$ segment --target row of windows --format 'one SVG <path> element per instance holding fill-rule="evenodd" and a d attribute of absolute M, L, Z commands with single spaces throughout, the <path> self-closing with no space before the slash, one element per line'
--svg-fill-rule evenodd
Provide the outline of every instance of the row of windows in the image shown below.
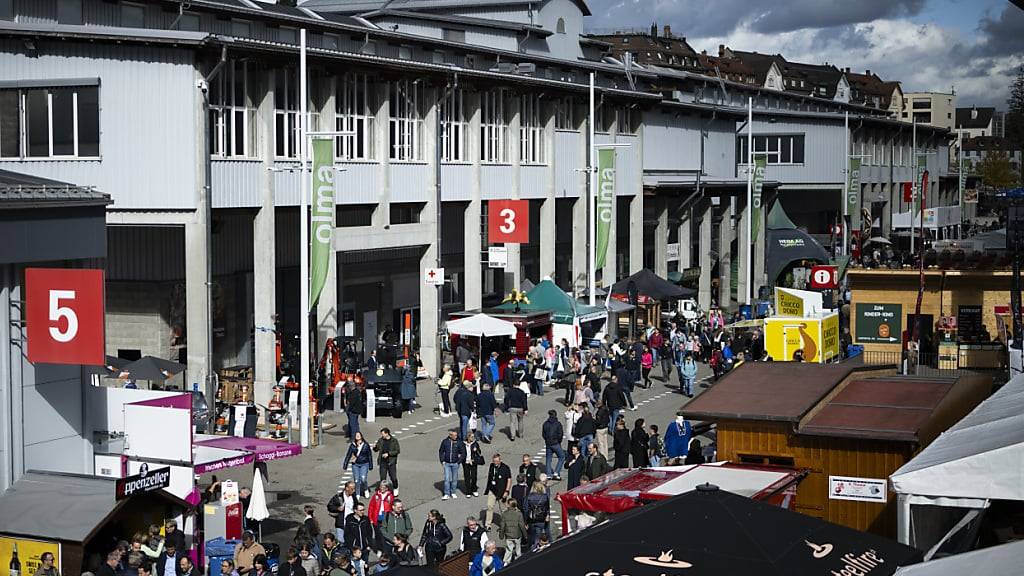
<path fill-rule="evenodd" d="M 785 135 L 753 135 L 754 145 L 753 153 L 755 157 L 765 157 L 768 165 L 779 165 L 800 164 L 804 163 L 804 151 L 805 139 L 804 135 L 787 134 Z M 748 156 L 748 138 L 742 134 L 737 140 L 737 163 L 746 164 Z"/>
<path fill-rule="evenodd" d="M 98 86 L 83 87 L 12 89 L 0 90 L 0 158 L 24 158 L 99 157 L 99 109 Z"/>

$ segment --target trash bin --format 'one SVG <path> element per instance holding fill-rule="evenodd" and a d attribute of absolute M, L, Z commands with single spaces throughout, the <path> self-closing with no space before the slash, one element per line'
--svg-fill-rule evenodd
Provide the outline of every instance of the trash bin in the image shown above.
<path fill-rule="evenodd" d="M 222 537 L 219 537 L 205 542 L 205 555 L 207 559 L 207 576 L 221 576 L 221 562 L 226 559 L 229 560 L 233 559 L 235 547 L 242 541 L 238 540 L 230 540 Z"/>

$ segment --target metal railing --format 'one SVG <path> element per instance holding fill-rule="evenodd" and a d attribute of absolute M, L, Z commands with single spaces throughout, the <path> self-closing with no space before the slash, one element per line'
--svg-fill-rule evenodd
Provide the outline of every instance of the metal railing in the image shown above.
<path fill-rule="evenodd" d="M 898 374 L 932 377 L 954 377 L 961 374 L 974 373 L 991 374 L 996 383 L 1005 382 L 1008 378 L 1008 370 L 1005 364 L 999 367 L 993 368 L 966 367 L 960 365 L 960 358 L 958 354 L 949 355 L 930 353 L 918 353 L 907 351 L 865 351 L 850 359 L 871 366 L 895 366 Z"/>

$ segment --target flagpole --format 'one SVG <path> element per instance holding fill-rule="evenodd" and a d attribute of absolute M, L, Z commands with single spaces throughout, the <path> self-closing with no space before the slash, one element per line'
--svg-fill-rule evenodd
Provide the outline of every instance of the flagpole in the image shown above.
<path fill-rule="evenodd" d="M 752 236 L 753 207 L 752 205 L 753 197 L 752 193 L 754 165 L 753 156 L 753 132 L 752 97 L 748 97 L 748 117 L 747 130 L 748 142 L 746 208 L 747 215 L 745 231 L 746 235 L 747 255 L 746 262 L 747 266 L 745 272 L 746 277 L 744 298 L 747 306 L 751 306 L 751 297 L 753 277 L 754 243 Z M 753 310 L 750 315 L 753 317 Z"/>
<path fill-rule="evenodd" d="M 595 306 L 596 278 L 596 227 L 597 223 L 596 214 L 596 168 L 595 115 L 595 73 L 591 72 L 589 76 L 589 112 L 588 129 L 589 135 L 588 192 L 588 233 L 589 247 L 588 254 L 589 306 Z"/>
<path fill-rule="evenodd" d="M 916 191 L 920 185 L 918 171 L 918 159 L 916 147 L 916 118 L 912 118 L 912 143 L 913 179 L 912 190 Z M 909 228 L 910 232 L 910 251 L 912 255 L 915 249 L 914 226 L 913 227 L 914 214 L 917 204 L 917 193 L 911 199 L 911 204 L 909 208 L 910 216 Z"/>
<path fill-rule="evenodd" d="M 849 242 L 848 238 L 849 230 L 849 204 L 847 196 L 849 185 L 850 144 L 849 121 L 849 110 L 844 111 L 844 155 L 842 173 L 845 175 L 843 183 L 843 188 L 844 192 L 841 196 L 841 202 L 843 207 L 842 230 L 842 246 L 840 254 L 845 255 L 849 254 Z"/>
<path fill-rule="evenodd" d="M 310 447 L 309 431 L 309 394 L 310 390 L 309 373 L 310 345 L 309 306 L 309 275 L 308 200 L 309 196 L 308 187 L 310 183 L 307 177 L 307 134 L 308 130 L 307 119 L 307 90 L 306 31 L 303 27 L 300 31 L 300 66 L 299 73 L 300 101 L 299 134 L 297 139 L 300 165 L 300 241 L 299 245 L 300 267 L 300 356 L 299 365 L 300 393 L 299 402 L 300 442 L 303 447 Z"/>

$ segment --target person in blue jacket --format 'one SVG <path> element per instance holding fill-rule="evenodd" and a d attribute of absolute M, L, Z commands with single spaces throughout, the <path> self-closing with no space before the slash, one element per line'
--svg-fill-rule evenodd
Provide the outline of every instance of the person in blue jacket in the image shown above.
<path fill-rule="evenodd" d="M 474 556 L 469 572 L 469 576 L 489 576 L 504 567 L 503 559 L 496 553 L 496 543 L 490 539 L 484 546 L 483 550 Z"/>
<path fill-rule="evenodd" d="M 370 446 L 365 442 L 361 432 L 356 432 L 352 443 L 350 444 L 342 465 L 342 470 L 346 470 L 351 462 L 352 466 L 353 479 L 356 483 L 357 493 L 363 494 L 364 498 L 370 498 L 367 480 L 368 473 L 373 467 L 373 456 Z"/>
<path fill-rule="evenodd" d="M 664 438 L 664 447 L 667 458 L 675 458 L 684 457 L 688 454 L 689 443 L 692 436 L 692 429 L 690 423 L 685 418 L 682 413 L 677 413 L 676 419 L 667 427 Z"/>
<path fill-rule="evenodd" d="M 691 354 L 687 353 L 679 370 L 681 378 L 680 392 L 688 397 L 693 397 L 693 385 L 697 375 L 697 366 Z"/>

